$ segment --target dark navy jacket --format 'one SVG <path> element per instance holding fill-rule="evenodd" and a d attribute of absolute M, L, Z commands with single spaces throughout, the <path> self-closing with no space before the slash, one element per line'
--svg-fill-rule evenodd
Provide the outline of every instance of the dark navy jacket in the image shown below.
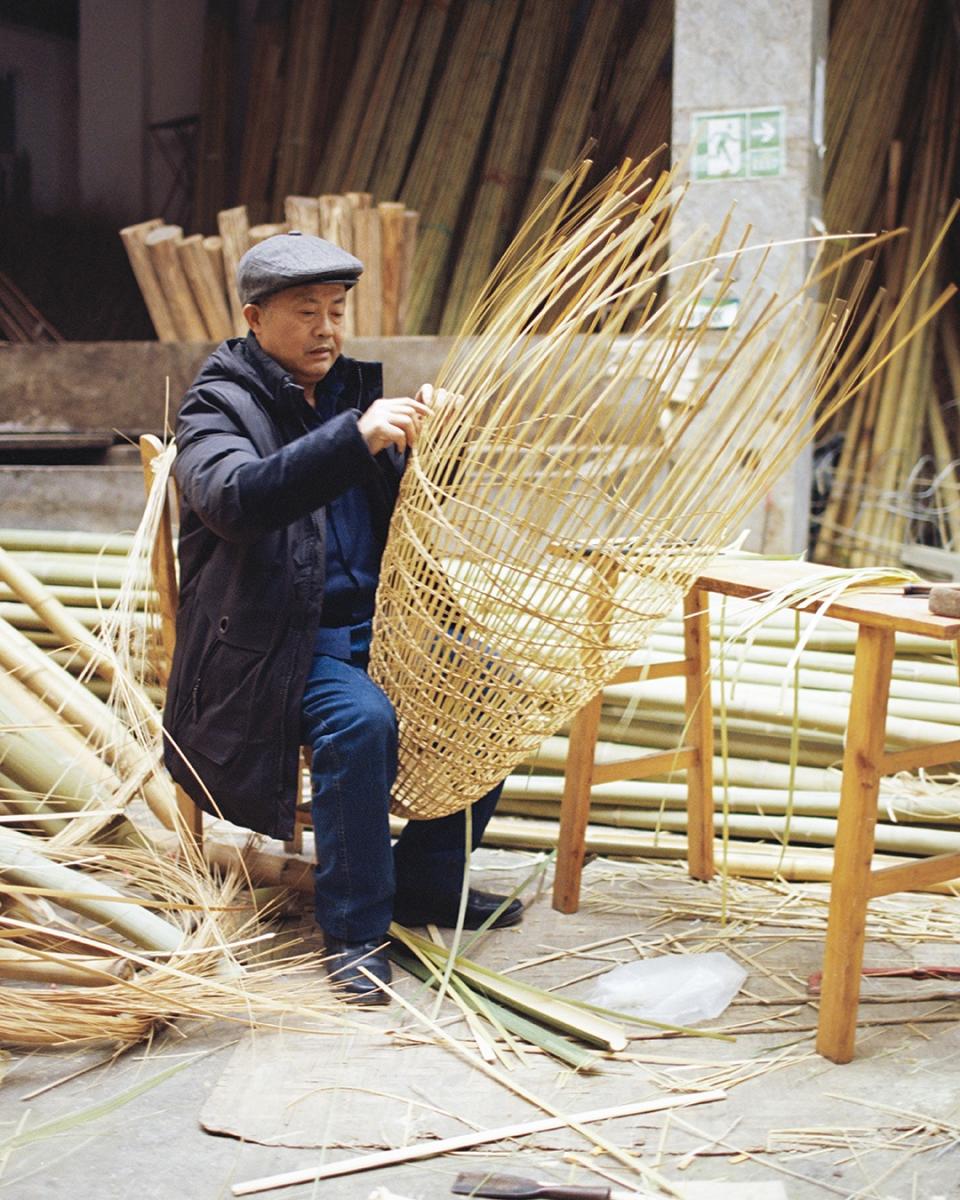
<path fill-rule="evenodd" d="M 342 358 L 334 365 L 346 382 L 337 414 L 317 428 L 307 429 L 304 394 L 281 367 L 261 350 L 253 334 L 223 343 L 206 362 L 183 401 L 176 423 L 177 456 L 174 470 L 181 494 L 179 547 L 180 591 L 176 644 L 164 715 L 166 764 L 175 780 L 207 811 L 218 811 L 236 824 L 283 839 L 292 835 L 299 766 L 300 708 L 323 600 L 325 560 L 325 505 L 352 486 L 364 486 L 376 537 L 384 543 L 403 468 L 403 457 L 391 448 L 372 457 L 357 427 L 358 415 L 382 394 L 381 365 Z"/>

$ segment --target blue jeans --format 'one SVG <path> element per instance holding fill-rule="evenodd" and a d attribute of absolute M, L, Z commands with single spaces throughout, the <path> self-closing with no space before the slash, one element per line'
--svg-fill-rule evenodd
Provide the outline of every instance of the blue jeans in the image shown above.
<path fill-rule="evenodd" d="M 315 654 L 302 701 L 303 741 L 311 747 L 312 809 L 317 861 L 315 876 L 315 916 L 325 933 L 352 943 L 382 938 L 391 919 L 395 894 L 412 901 L 425 896 L 458 896 L 466 860 L 464 811 L 431 820 L 410 821 L 392 849 L 388 821 L 391 791 L 397 774 L 397 721 L 391 702 L 367 674 L 368 654 L 360 651 L 347 661 L 323 654 Z M 477 847 L 503 788 L 501 783 L 471 807 L 471 848 Z"/>

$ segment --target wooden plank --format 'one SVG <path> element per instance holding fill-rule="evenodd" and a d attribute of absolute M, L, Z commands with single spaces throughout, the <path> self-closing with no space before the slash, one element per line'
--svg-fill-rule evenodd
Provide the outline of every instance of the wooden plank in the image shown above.
<path fill-rule="evenodd" d="M 691 588 L 684 600 L 684 639 L 686 674 L 685 697 L 686 739 L 695 752 L 687 774 L 688 869 L 691 877 L 703 880 L 711 879 L 714 874 L 714 838 L 713 763 L 714 743 L 711 692 L 711 656 L 709 617 L 709 595 L 697 586 Z"/>
<path fill-rule="evenodd" d="M 956 761 L 960 761 L 960 739 L 929 746 L 916 747 L 896 752 L 885 753 L 881 761 L 881 770 L 884 775 L 894 774 L 900 771 L 909 771 Z"/>
<path fill-rule="evenodd" d="M 602 698 L 600 692 L 574 716 L 571 726 L 561 805 L 552 908 L 565 913 L 577 912 L 579 905 L 579 896 L 590 804 L 590 794 Z"/>
<path fill-rule="evenodd" d="M 175 342 L 179 340 L 172 316 L 154 267 L 144 242 L 146 235 L 163 224 L 162 218 L 155 218 L 120 229 L 120 235 L 157 336 L 161 342 Z"/>
<path fill-rule="evenodd" d="M 864 626 L 859 629 L 841 787 L 817 1037 L 817 1051 L 836 1063 L 848 1062 L 853 1057 L 865 933 L 866 912 L 871 886 L 870 880 L 890 678 L 896 641 L 892 630 Z"/>
<path fill-rule="evenodd" d="M 927 599 L 923 596 L 904 596 L 901 589 L 864 588 L 848 592 L 829 606 L 826 615 L 874 627 L 918 634 L 942 640 L 960 639 L 960 620 L 935 616 L 927 611 Z M 784 561 L 740 560 L 728 563 L 716 559 L 698 578 L 697 584 L 705 590 L 745 599 L 757 599 L 792 582 L 835 574 L 835 569 L 812 563 Z M 798 611 L 817 612 L 821 608 L 819 603 L 793 605 Z"/>
<path fill-rule="evenodd" d="M 934 856 L 928 858 L 878 869 L 871 873 L 869 884 L 869 897 L 874 898 L 903 891 L 920 890 L 932 884 L 960 880 L 960 853 L 953 852 Z"/>
<path fill-rule="evenodd" d="M 672 750 L 651 752 L 641 755 L 609 762 L 595 764 L 592 774 L 592 783 L 597 784 L 616 781 L 640 779 L 687 769 L 697 763 L 697 750 L 687 746 L 682 746 Z"/>

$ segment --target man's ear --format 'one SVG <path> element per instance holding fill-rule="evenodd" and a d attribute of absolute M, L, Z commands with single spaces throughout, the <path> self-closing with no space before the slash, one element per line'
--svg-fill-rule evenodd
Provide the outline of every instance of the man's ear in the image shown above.
<path fill-rule="evenodd" d="M 242 313 L 248 325 L 255 335 L 258 334 L 262 324 L 262 308 L 257 304 L 253 303 L 249 303 L 243 306 Z"/>

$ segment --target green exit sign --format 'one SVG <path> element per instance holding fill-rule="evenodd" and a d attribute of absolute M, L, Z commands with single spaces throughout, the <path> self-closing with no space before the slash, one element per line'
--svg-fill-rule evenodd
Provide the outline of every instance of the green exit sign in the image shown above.
<path fill-rule="evenodd" d="M 785 108 L 780 105 L 760 108 L 693 113 L 692 134 L 693 150 L 692 179 L 699 181 L 770 178 L 785 175 Z"/>

